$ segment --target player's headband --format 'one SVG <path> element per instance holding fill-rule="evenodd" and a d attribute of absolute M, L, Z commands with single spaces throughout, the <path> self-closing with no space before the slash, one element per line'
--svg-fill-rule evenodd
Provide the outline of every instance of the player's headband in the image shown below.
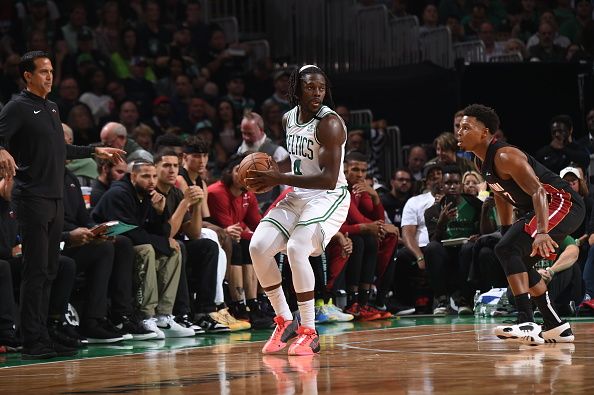
<path fill-rule="evenodd" d="M 299 69 L 299 73 L 300 73 L 304 70 L 311 67 L 318 69 L 320 68 L 318 67 L 317 66 L 312 64 L 308 64 L 303 66 Z"/>

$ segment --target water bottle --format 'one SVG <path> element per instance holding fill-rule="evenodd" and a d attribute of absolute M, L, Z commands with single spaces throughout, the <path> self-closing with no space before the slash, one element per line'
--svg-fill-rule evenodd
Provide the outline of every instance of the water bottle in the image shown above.
<path fill-rule="evenodd" d="M 474 313 L 475 317 L 479 317 L 480 315 L 480 300 L 481 292 L 480 290 L 476 290 L 474 297 Z"/>

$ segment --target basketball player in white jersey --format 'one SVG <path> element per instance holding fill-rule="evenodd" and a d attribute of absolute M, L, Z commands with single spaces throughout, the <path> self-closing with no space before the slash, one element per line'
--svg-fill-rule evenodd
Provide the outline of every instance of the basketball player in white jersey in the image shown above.
<path fill-rule="evenodd" d="M 320 351 L 319 340 L 314 323 L 314 294 L 315 278 L 308 257 L 321 254 L 331 238 L 335 235 L 346 218 L 350 201 L 343 165 L 346 137 L 346 128 L 342 119 L 325 104 L 333 105 L 328 79 L 322 69 L 312 65 L 305 65 L 291 74 L 289 82 L 289 99 L 293 108 L 283 116 L 283 124 L 287 137 L 287 149 L 290 153 L 292 173 L 281 173 L 276 170 L 260 171 L 250 171 L 246 182 L 249 188 L 256 191 L 280 184 L 294 186 L 294 191 L 290 193 L 273 208 L 257 227 L 250 244 L 250 252 L 256 274 L 276 313 L 275 321 L 276 327 L 271 337 L 262 349 L 263 353 L 272 353 L 284 349 L 291 338 L 298 337 L 288 349 L 288 355 L 312 355 Z M 280 251 L 286 251 L 291 269 L 301 320 L 300 324 L 294 318 L 286 301 L 281 284 L 281 274 L 273 257 Z"/>

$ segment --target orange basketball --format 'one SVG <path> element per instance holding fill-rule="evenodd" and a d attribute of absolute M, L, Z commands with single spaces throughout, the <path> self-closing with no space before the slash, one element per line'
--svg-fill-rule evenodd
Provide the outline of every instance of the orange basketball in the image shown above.
<path fill-rule="evenodd" d="M 273 158 L 267 154 L 262 152 L 256 152 L 246 156 L 241 162 L 238 169 L 238 177 L 240 181 L 243 185 L 247 187 L 245 180 L 248 176 L 248 170 L 258 170 L 263 171 L 268 170 L 274 168 L 278 169 L 277 165 Z M 259 191 L 252 190 L 253 192 L 258 193 L 264 193 L 269 191 L 274 187 L 270 187 L 263 190 L 257 190 Z"/>

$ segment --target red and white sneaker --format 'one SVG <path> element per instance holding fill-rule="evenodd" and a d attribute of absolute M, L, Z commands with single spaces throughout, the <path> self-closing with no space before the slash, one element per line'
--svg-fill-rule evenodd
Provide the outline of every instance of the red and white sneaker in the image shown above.
<path fill-rule="evenodd" d="M 289 340 L 297 336 L 298 326 L 298 320 L 295 319 L 287 322 L 282 316 L 278 316 L 274 318 L 276 326 L 270 338 L 263 347 L 262 352 L 265 354 L 275 353 L 285 348 Z"/>
<path fill-rule="evenodd" d="M 298 337 L 291 345 L 288 351 L 288 355 L 301 356 L 312 355 L 320 352 L 319 336 L 315 329 L 301 326 L 297 330 Z"/>

